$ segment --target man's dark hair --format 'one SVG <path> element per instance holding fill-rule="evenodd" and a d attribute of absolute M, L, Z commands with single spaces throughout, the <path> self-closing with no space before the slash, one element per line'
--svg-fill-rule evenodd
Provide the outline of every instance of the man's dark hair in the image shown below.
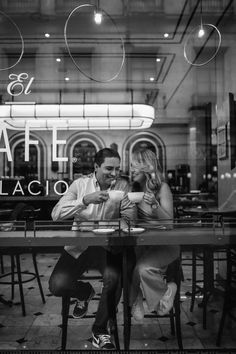
<path fill-rule="evenodd" d="M 119 159 L 120 161 L 120 156 L 118 152 L 109 148 L 105 148 L 98 151 L 95 156 L 94 163 L 96 163 L 100 168 L 101 164 L 105 161 L 105 158 L 110 158 L 114 157 Z"/>

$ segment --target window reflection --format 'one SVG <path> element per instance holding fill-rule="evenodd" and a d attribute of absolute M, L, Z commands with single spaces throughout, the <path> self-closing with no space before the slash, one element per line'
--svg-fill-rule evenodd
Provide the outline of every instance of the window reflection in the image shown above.
<path fill-rule="evenodd" d="M 38 179 L 39 175 L 38 166 L 38 155 L 36 147 L 34 145 L 30 145 L 29 150 L 29 161 L 25 161 L 25 143 L 23 142 L 19 142 L 21 143 L 17 144 L 14 150 L 14 160 L 13 175 L 16 176 L 23 176 L 34 179 Z"/>
<path fill-rule="evenodd" d="M 73 153 L 73 178 L 77 178 L 78 176 L 82 174 L 82 175 L 92 173 L 94 170 L 94 157 L 96 153 L 96 148 L 94 144 L 89 141 L 84 140 L 79 142 L 74 146 Z"/>

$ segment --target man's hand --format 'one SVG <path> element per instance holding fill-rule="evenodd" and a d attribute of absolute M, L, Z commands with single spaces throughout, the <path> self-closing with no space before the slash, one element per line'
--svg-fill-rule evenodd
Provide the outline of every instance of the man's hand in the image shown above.
<path fill-rule="evenodd" d="M 105 202 L 109 197 L 109 193 L 108 195 L 107 191 L 98 191 L 96 192 L 95 192 L 85 195 L 83 199 L 83 203 L 87 206 L 90 204 L 99 204 Z"/>

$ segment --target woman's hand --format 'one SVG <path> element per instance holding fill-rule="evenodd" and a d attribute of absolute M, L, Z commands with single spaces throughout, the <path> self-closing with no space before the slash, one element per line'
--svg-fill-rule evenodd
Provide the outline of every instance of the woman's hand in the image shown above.
<path fill-rule="evenodd" d="M 150 192 L 147 192 L 145 193 L 143 198 L 146 203 L 152 206 L 156 206 L 155 205 L 158 207 L 159 206 L 159 202 L 156 199 L 154 194 Z"/>

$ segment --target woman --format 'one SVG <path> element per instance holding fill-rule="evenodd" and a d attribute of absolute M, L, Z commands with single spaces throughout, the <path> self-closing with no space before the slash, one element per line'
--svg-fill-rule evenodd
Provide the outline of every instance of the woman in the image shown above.
<path fill-rule="evenodd" d="M 175 282 L 166 283 L 164 278 L 168 265 L 178 258 L 180 253 L 179 246 L 150 246 L 137 248 L 137 262 L 133 274 L 130 298 L 130 304 L 132 307 L 132 314 L 135 319 L 140 321 L 144 318 L 143 296 L 145 297 L 149 311 L 156 311 L 160 315 L 164 315 L 168 313 L 172 307 L 177 288 Z M 165 224 L 170 224 L 173 218 L 173 200 L 171 191 L 163 176 L 159 162 L 155 154 L 151 150 L 135 151 L 132 157 L 132 175 L 134 185 L 138 185 L 139 191 L 144 191 L 144 196 L 141 202 L 137 205 L 138 211 L 138 218 L 151 223 L 158 219 L 161 225 Z"/>

